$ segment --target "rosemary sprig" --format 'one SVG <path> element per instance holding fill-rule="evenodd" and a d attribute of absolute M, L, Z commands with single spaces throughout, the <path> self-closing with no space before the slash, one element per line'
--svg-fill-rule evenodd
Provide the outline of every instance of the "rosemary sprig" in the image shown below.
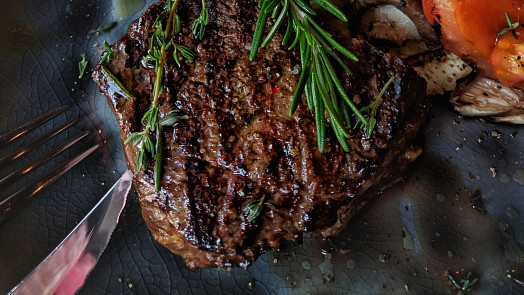
<path fill-rule="evenodd" d="M 181 55 L 190 61 L 194 59 L 196 55 L 186 46 L 176 44 L 173 39 L 175 34 L 181 31 L 180 21 L 176 13 L 176 8 L 180 0 L 167 0 L 167 10 L 158 16 L 153 25 L 156 29 L 151 38 L 150 48 L 147 56 L 143 58 L 146 65 L 154 66 L 156 74 L 156 78 L 153 88 L 153 102 L 151 108 L 144 113 L 141 123 L 146 128 L 142 131 L 136 132 L 130 135 L 125 142 L 125 144 L 131 143 L 138 147 L 136 161 L 137 168 L 140 170 L 147 167 L 149 155 L 155 158 L 154 171 L 155 186 L 156 192 L 160 190 L 163 145 L 162 128 L 159 118 L 159 112 L 158 103 L 160 94 L 163 90 L 165 74 L 165 65 L 169 48 L 173 48 L 173 57 L 178 66 L 180 66 L 180 61 L 178 55 L 179 50 Z M 156 133 L 156 141 L 153 141 L 152 136 Z M 166 21 L 166 29 L 163 28 L 163 21 Z"/>
<path fill-rule="evenodd" d="M 448 273 L 448 277 L 456 289 L 458 289 L 460 294 L 470 293 L 474 285 L 478 282 L 478 278 L 474 278 L 472 279 L 470 278 L 472 274 L 473 273 L 469 272 L 468 273 L 465 278 L 460 280 L 460 284 L 455 277 Z"/>
<path fill-rule="evenodd" d="M 266 47 L 287 19 L 287 27 L 283 38 L 282 45 L 286 45 L 290 42 L 289 50 L 297 46 L 299 47 L 302 71 L 293 96 L 289 113 L 293 116 L 304 93 L 305 93 L 309 109 L 314 110 L 319 151 L 323 152 L 325 145 L 325 109 L 329 115 L 334 132 L 343 149 L 349 151 L 347 140 L 349 134 L 346 128 L 351 128 L 351 114 L 356 117 L 359 126 L 369 139 L 375 125 L 372 121 L 376 113 L 368 112 L 369 106 L 360 110 L 346 93 L 334 69 L 333 61 L 349 74 L 352 72 L 342 59 L 341 55 L 357 63 L 358 57 L 334 40 L 330 34 L 314 21 L 315 12 L 304 0 L 260 0 L 258 4 L 260 9 L 251 46 L 250 59 L 254 59 L 260 47 Z M 311 0 L 341 20 L 347 22 L 346 16 L 328 0 Z M 265 38 L 263 36 L 265 25 L 270 15 L 277 19 Z M 294 31 L 294 40 L 292 37 Z"/>
<path fill-rule="evenodd" d="M 505 15 L 505 17 L 508 25 L 509 26 L 503 29 L 497 34 L 497 38 L 498 38 L 510 31 L 511 31 L 515 39 L 519 39 L 515 31 L 515 29 L 521 24 L 518 22 L 512 22 L 507 12 L 506 10 Z"/>
<path fill-rule="evenodd" d="M 104 24 L 98 27 L 97 29 L 91 30 L 91 33 L 104 33 L 109 31 L 118 23 L 114 22 L 109 22 L 111 23 Z"/>
<path fill-rule="evenodd" d="M 368 138 L 370 137 L 373 130 L 376 125 L 376 116 L 379 104 L 382 98 L 382 97 L 389 86 L 394 80 L 397 76 L 395 75 L 391 77 L 390 78 L 383 87 L 374 102 L 370 105 L 361 109 L 362 112 L 370 110 L 369 113 L 369 119 L 368 124 L 367 126 L 363 126 L 363 130 L 364 130 Z M 360 120 L 356 122 L 355 128 L 357 128 L 362 124 Z"/>
<path fill-rule="evenodd" d="M 177 44 L 173 44 L 173 55 L 175 62 L 179 68 L 181 65 L 180 59 L 178 55 L 179 51 L 182 57 L 183 57 L 190 62 L 193 62 L 196 57 L 196 53 L 195 53 L 188 47 L 183 45 Z"/>
<path fill-rule="evenodd" d="M 193 35 L 201 40 L 202 40 L 209 20 L 209 13 L 205 5 L 205 0 L 202 0 L 202 8 L 200 16 L 195 20 L 192 26 L 192 31 Z"/>
<path fill-rule="evenodd" d="M 126 139 L 125 144 L 132 142 L 136 146 L 140 145 L 137 151 L 136 160 L 137 169 L 140 170 L 147 166 L 147 153 L 154 154 L 155 151 L 153 142 L 147 131 L 149 130 L 143 130 L 145 131 L 137 132 L 133 133 Z"/>
<path fill-rule="evenodd" d="M 272 202 L 268 201 L 265 201 L 266 196 L 265 194 L 259 199 L 255 199 L 249 202 L 243 209 L 243 211 L 247 214 L 247 218 L 249 222 L 253 222 L 254 221 L 258 218 L 262 211 L 264 205 L 270 207 L 275 208 L 275 206 Z"/>
<path fill-rule="evenodd" d="M 110 46 L 107 41 L 104 41 L 104 43 L 105 51 L 102 53 L 100 62 L 109 61 L 110 61 L 113 56 L 113 51 L 112 51 Z"/>

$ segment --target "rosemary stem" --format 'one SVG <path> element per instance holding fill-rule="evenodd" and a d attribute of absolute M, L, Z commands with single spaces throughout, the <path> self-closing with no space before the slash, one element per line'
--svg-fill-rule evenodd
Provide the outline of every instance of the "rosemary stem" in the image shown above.
<path fill-rule="evenodd" d="M 169 15 L 168 19 L 164 36 L 165 36 L 166 39 L 169 35 L 170 28 L 172 23 L 173 23 L 173 17 L 177 18 L 175 12 L 178 4 L 178 0 L 174 0 L 173 4 L 169 13 Z"/>
<path fill-rule="evenodd" d="M 162 173 L 163 147 L 163 138 L 161 135 L 162 128 L 163 127 L 159 126 L 158 127 L 157 133 L 158 132 L 156 145 L 155 150 L 156 148 L 155 161 L 154 177 L 155 183 L 155 190 L 158 192 L 160 189 L 160 185 Z"/>
<path fill-rule="evenodd" d="M 262 198 L 260 200 L 258 206 L 262 206 L 262 205 L 264 202 L 266 195 L 265 197 L 265 193 Z"/>
<path fill-rule="evenodd" d="M 154 95 L 153 104 L 153 108 L 157 108 L 160 93 L 160 89 L 163 85 L 162 80 L 164 76 L 164 70 L 166 58 L 166 46 L 165 41 L 161 47 L 161 54 L 159 62 L 156 68 L 156 78 L 153 91 Z M 157 192 L 160 190 L 160 186 L 162 162 L 163 140 L 161 126 L 157 126 L 157 134 L 154 171 L 155 189 Z M 175 0 L 169 12 L 169 16 L 167 22 L 166 29 L 164 33 L 164 39 L 169 38 L 172 23 L 176 20 L 176 15 L 175 11 L 178 4 L 178 0 Z M 146 135 L 149 130 L 149 126 L 146 126 L 145 133 Z"/>
<path fill-rule="evenodd" d="M 153 90 L 154 96 L 153 103 L 153 107 L 156 107 L 158 104 L 159 97 L 161 84 L 161 77 L 163 73 L 163 66 L 159 66 L 156 70 L 156 78 L 154 86 L 154 92 Z M 162 54 L 164 54 L 165 50 L 165 48 L 163 45 L 161 49 Z M 159 63 L 163 63 L 164 62 L 164 58 L 163 55 Z"/>
<path fill-rule="evenodd" d="M 162 85 L 162 78 L 164 69 L 165 59 L 165 50 L 166 46 L 164 42 L 161 47 L 161 56 L 158 67 L 156 69 L 156 78 L 154 86 L 154 92 L 153 107 L 157 107 L 160 92 L 160 88 Z M 175 0 L 171 8 L 168 19 L 164 36 L 167 39 L 169 36 L 169 32 L 171 28 L 171 24 L 173 23 L 173 18 L 177 18 L 175 13 L 178 2 L 178 0 Z"/>

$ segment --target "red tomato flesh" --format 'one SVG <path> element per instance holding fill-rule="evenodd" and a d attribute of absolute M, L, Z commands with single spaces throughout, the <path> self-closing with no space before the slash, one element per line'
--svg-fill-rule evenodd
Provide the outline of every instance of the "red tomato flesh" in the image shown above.
<path fill-rule="evenodd" d="M 464 58 L 477 64 L 482 70 L 490 72 L 504 84 L 510 86 L 515 85 L 524 81 L 524 65 L 522 61 L 524 57 L 524 28 L 522 24 L 524 21 L 524 1 L 504 0 L 423 0 L 423 4 L 425 15 L 432 24 L 439 23 L 442 28 L 442 42 L 447 49 Z M 510 31 L 498 38 L 497 34 L 508 27 L 505 12 L 509 15 L 511 22 L 517 22 L 522 23 L 515 29 L 516 39 Z"/>

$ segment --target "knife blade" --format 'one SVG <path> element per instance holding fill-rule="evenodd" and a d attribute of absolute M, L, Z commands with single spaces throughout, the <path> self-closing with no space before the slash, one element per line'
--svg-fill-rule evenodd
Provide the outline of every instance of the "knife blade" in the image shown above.
<path fill-rule="evenodd" d="M 8 294 L 74 294 L 83 284 L 87 275 L 91 272 L 108 243 L 112 233 L 116 226 L 120 215 L 125 205 L 127 196 L 132 184 L 132 173 L 128 170 L 123 175 L 72 231 L 29 275 L 11 290 Z"/>

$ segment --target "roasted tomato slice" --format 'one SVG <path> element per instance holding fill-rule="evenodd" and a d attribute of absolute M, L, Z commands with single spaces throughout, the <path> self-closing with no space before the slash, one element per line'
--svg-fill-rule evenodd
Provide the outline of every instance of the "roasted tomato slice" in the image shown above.
<path fill-rule="evenodd" d="M 520 30 L 523 34 L 517 39 L 510 33 L 505 34 L 498 39 L 494 48 L 491 54 L 491 61 L 494 73 L 503 84 L 510 86 L 515 85 L 524 80 L 524 30 Z"/>
<path fill-rule="evenodd" d="M 442 32 L 442 42 L 447 49 L 477 65 L 483 74 L 496 77 L 506 85 L 515 85 L 524 80 L 524 70 L 522 62 L 523 57 L 524 31 L 521 24 L 515 31 L 516 39 L 511 31 L 499 37 L 497 35 L 508 26 L 505 14 L 507 11 L 511 22 L 524 22 L 524 2 L 512 0 L 423 0 L 424 12 L 431 24 L 440 24 Z"/>

